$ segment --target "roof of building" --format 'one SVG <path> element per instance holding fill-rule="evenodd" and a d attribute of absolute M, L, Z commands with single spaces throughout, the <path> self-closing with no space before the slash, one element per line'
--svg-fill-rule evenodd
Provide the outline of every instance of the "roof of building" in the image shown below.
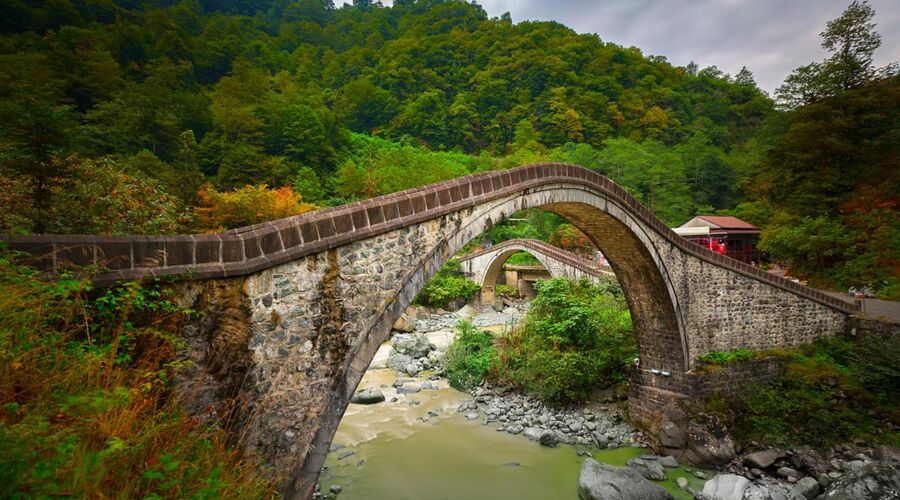
<path fill-rule="evenodd" d="M 736 217 L 730 216 L 722 216 L 700 215 L 691 219 L 680 226 L 681 228 L 692 227 L 701 227 L 705 226 L 715 229 L 730 230 L 753 231 L 759 231 L 759 228 L 751 224 Z"/>

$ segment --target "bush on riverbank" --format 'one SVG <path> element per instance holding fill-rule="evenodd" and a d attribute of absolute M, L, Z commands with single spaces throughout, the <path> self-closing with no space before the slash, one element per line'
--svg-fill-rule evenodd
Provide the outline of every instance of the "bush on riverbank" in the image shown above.
<path fill-rule="evenodd" d="M 445 308 L 451 303 L 458 300 L 467 301 L 473 297 L 480 289 L 479 285 L 459 274 L 459 263 L 453 258 L 439 270 L 419 293 L 414 300 L 414 304 L 435 307 Z"/>
<path fill-rule="evenodd" d="M 900 423 L 900 372 L 896 362 L 900 357 L 900 338 L 896 335 L 881 336 L 872 334 L 855 338 L 825 338 L 793 350 L 785 350 L 781 355 L 786 358 L 785 373 L 772 382 L 755 386 L 736 402 L 714 398 L 706 408 L 718 413 L 731 415 L 735 437 L 746 442 L 754 441 L 783 446 L 802 444 L 822 446 L 856 439 L 894 445 L 900 444 L 900 435 L 895 430 Z"/>
<path fill-rule="evenodd" d="M 173 331 L 185 311 L 173 303 L 163 287 L 133 285 L 101 291 L 94 290 L 84 281 L 68 276 L 49 284 L 36 278 L 31 270 L 13 265 L 8 254 L 0 254 L 0 443 L 0 498 L 49 496 L 147 498 L 248 498 L 273 497 L 276 489 L 262 475 L 253 462 L 228 445 L 225 434 L 214 425 L 207 427 L 196 423 L 179 409 L 171 380 L 181 365 L 175 353 L 184 346 Z"/>
<path fill-rule="evenodd" d="M 460 321 L 456 326 L 456 337 L 445 356 L 443 362 L 445 372 L 452 387 L 462 390 L 470 389 L 480 384 L 496 356 L 493 336 L 490 332 L 482 331 L 468 322 Z"/>
<path fill-rule="evenodd" d="M 609 284 L 592 285 L 588 280 L 572 281 L 563 277 L 535 283 L 536 296 L 523 326 L 505 335 L 499 344 L 496 358 L 489 375 L 497 383 L 519 388 L 548 402 L 562 404 L 584 400 L 595 386 L 608 386 L 625 380 L 627 367 L 636 354 L 636 348 L 629 311 L 621 295 L 615 293 L 616 286 Z"/>

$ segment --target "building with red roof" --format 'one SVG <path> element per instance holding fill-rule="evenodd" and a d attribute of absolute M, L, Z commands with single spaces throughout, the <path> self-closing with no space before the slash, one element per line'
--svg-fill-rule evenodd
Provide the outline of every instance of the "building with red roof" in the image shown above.
<path fill-rule="evenodd" d="M 755 248 L 760 232 L 759 228 L 736 217 L 730 216 L 720 216 L 700 215 L 691 219 L 673 230 L 678 234 L 700 245 L 746 263 L 758 262 L 758 254 Z"/>

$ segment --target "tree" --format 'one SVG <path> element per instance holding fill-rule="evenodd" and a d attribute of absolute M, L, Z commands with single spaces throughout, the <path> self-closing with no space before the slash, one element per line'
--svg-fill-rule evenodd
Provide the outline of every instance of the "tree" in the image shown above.
<path fill-rule="evenodd" d="M 797 68 L 776 91 L 776 97 L 783 107 L 790 109 L 867 84 L 883 76 L 888 76 L 894 71 L 895 63 L 879 70 L 873 66 L 873 54 L 881 44 L 881 37 L 875 30 L 875 23 L 871 22 L 876 12 L 866 1 L 854 0 L 841 16 L 828 22 L 825 30 L 820 34 L 823 48 L 833 54 L 821 63 L 813 63 Z"/>
<path fill-rule="evenodd" d="M 47 68 L 48 63 L 43 56 L 32 54 L 0 56 L 0 121 L 0 168 L 9 175 L 21 176 L 27 180 L 31 191 L 33 230 L 39 233 L 45 231 L 47 215 L 53 187 L 71 175 L 71 164 L 63 158 L 73 150 L 75 134 L 78 128 L 78 116 L 66 102 L 63 92 L 63 82 L 50 74 Z"/>
<path fill-rule="evenodd" d="M 756 83 L 753 74 L 746 66 L 742 66 L 741 70 L 737 74 L 734 78 L 734 83 L 740 85 L 751 86 L 755 87 Z"/>

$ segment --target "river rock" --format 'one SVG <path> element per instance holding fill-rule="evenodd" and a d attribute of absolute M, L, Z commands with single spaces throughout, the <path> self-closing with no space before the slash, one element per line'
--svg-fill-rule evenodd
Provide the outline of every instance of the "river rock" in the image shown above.
<path fill-rule="evenodd" d="M 411 319 L 405 311 L 395 322 L 392 327 L 393 330 L 398 332 L 405 333 L 412 333 L 415 329 L 415 320 Z"/>
<path fill-rule="evenodd" d="M 404 372 L 407 365 L 413 362 L 413 360 L 410 356 L 403 354 L 399 353 L 392 349 L 389 354 L 387 359 L 386 366 L 389 368 L 399 371 Z"/>
<path fill-rule="evenodd" d="M 684 452 L 683 458 L 689 463 L 701 468 L 712 469 L 730 462 L 735 458 L 736 454 L 733 440 L 726 434 L 719 436 L 714 435 L 708 428 L 692 423 L 688 437 L 687 448 Z"/>
<path fill-rule="evenodd" d="M 659 463 L 664 467 L 669 468 L 677 468 L 679 464 L 676 459 L 672 456 L 663 456 L 658 459 Z"/>
<path fill-rule="evenodd" d="M 865 499 L 882 499 L 897 498 L 900 491 L 900 470 L 896 464 L 870 463 L 849 472 L 834 482 L 822 496 L 817 498 L 846 500 Z"/>
<path fill-rule="evenodd" d="M 433 347 L 424 334 L 416 333 L 404 333 L 395 335 L 391 341 L 393 347 L 396 352 L 415 358 L 419 358 L 426 357 Z"/>
<path fill-rule="evenodd" d="M 375 404 L 385 401 L 385 396 L 378 388 L 368 388 L 358 391 L 351 399 L 351 403 L 364 405 Z"/>
<path fill-rule="evenodd" d="M 676 483 L 679 488 L 684 489 L 689 485 L 688 480 L 684 477 L 677 477 L 676 479 Z"/>
<path fill-rule="evenodd" d="M 421 386 L 411 382 L 410 383 L 406 383 L 396 389 L 399 394 L 413 394 L 417 393 L 421 391 Z"/>
<path fill-rule="evenodd" d="M 797 471 L 792 468 L 784 466 L 785 467 L 779 467 L 776 472 L 777 475 L 783 478 L 798 477 L 799 475 Z"/>
<path fill-rule="evenodd" d="M 582 466 L 579 479 L 579 497 L 583 500 L 669 500 L 673 499 L 672 495 L 661 487 L 649 481 L 636 471 L 628 467 L 616 467 L 600 463 L 593 459 L 587 457 Z"/>
<path fill-rule="evenodd" d="M 801 479 L 792 487 L 791 492 L 794 496 L 810 499 L 814 498 L 818 495 L 820 488 L 818 481 L 811 477 L 805 477 Z"/>
<path fill-rule="evenodd" d="M 472 413 L 467 413 L 464 415 L 467 420 L 474 420 L 479 418 L 479 414 L 474 412 L 470 412 Z"/>
<path fill-rule="evenodd" d="M 418 366 L 414 363 L 408 363 L 405 367 L 405 371 L 408 375 L 413 376 L 417 375 L 419 371 L 419 370 Z"/>
<path fill-rule="evenodd" d="M 782 451 L 774 449 L 769 449 L 767 450 L 759 451 L 749 454 L 744 457 L 744 463 L 749 467 L 753 467 L 761 469 L 764 469 L 770 466 L 777 460 L 784 457 L 785 455 Z"/>
<path fill-rule="evenodd" d="M 744 492 L 744 500 L 788 500 L 788 493 L 782 490 L 780 486 L 762 481 L 754 483 L 748 485 Z M 790 500 L 801 500 L 798 498 L 792 496 Z"/>
<path fill-rule="evenodd" d="M 667 478 L 662 465 L 656 460 L 646 460 L 639 458 L 627 460 L 626 465 L 634 469 L 647 479 L 661 481 Z"/>
<path fill-rule="evenodd" d="M 710 480 L 705 483 L 703 488 L 702 493 L 718 500 L 742 500 L 746 489 L 750 482 L 742 476 L 731 474 L 718 474 Z"/>

